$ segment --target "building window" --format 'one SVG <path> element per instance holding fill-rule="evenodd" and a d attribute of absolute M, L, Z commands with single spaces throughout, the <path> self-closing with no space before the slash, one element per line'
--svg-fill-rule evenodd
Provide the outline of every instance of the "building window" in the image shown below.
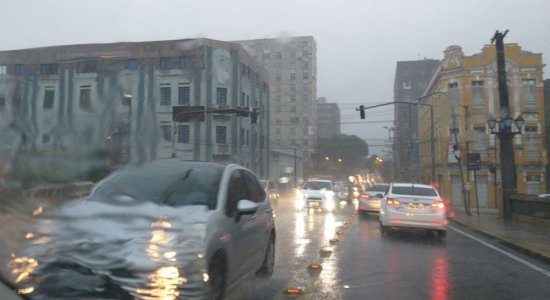
<path fill-rule="evenodd" d="M 304 72 L 303 75 L 303 79 L 309 79 L 309 73 L 308 72 Z"/>
<path fill-rule="evenodd" d="M 178 125 L 178 133 L 177 131 L 178 140 L 177 138 L 178 143 L 183 143 L 188 144 L 190 141 L 190 126 L 188 125 Z"/>
<path fill-rule="evenodd" d="M 171 105 L 171 87 L 169 86 L 161 86 L 160 89 L 160 105 Z"/>
<path fill-rule="evenodd" d="M 411 82 L 409 81 L 405 81 L 401 84 L 403 85 L 403 89 L 411 89 Z"/>
<path fill-rule="evenodd" d="M 126 68 L 132 70 L 137 70 L 139 65 L 137 59 L 127 59 L 126 64 Z"/>
<path fill-rule="evenodd" d="M 275 121 L 276 124 L 281 124 L 281 119 L 279 118 L 278 117 Z"/>
<path fill-rule="evenodd" d="M 54 107 L 54 103 L 55 91 L 53 90 L 48 90 L 50 89 L 46 90 L 45 89 L 43 105 L 43 109 L 51 109 Z"/>
<path fill-rule="evenodd" d="M 299 117 L 291 117 L 290 119 L 290 123 L 293 124 L 298 124 L 299 122 Z"/>
<path fill-rule="evenodd" d="M 173 139 L 171 138 L 172 132 L 171 127 L 173 127 L 169 124 L 162 124 L 161 126 L 161 130 L 163 137 L 164 141 L 170 141 Z"/>
<path fill-rule="evenodd" d="M 540 194 L 540 186 L 541 176 L 539 175 L 526 175 L 526 183 L 527 189 L 526 193 L 529 195 L 536 195 Z"/>
<path fill-rule="evenodd" d="M 282 59 L 282 52 L 276 52 L 275 54 L 275 58 L 278 59 Z"/>
<path fill-rule="evenodd" d="M 472 102 L 473 108 L 483 108 L 485 107 L 484 88 L 484 81 L 472 81 Z"/>
<path fill-rule="evenodd" d="M 278 134 L 281 134 L 281 128 L 279 127 L 277 127 L 275 131 L 277 135 Z"/>
<path fill-rule="evenodd" d="M 50 141 L 50 136 L 47 134 L 43 134 L 42 137 L 42 143 L 45 144 L 49 143 Z"/>
<path fill-rule="evenodd" d="M 477 134 L 474 149 L 475 147 L 475 150 L 480 152 L 482 151 L 486 151 L 486 128 L 484 127 L 475 127 L 474 130 Z"/>
<path fill-rule="evenodd" d="M 5 65 L 0 65 L 0 75 L 4 75 L 7 74 L 7 66 Z"/>
<path fill-rule="evenodd" d="M 6 101 L 5 94 L 1 93 L 0 96 L 0 110 L 3 110 L 4 109 L 6 105 Z"/>
<path fill-rule="evenodd" d="M 178 104 L 181 105 L 190 105 L 190 87 L 188 86 L 179 86 L 178 89 Z"/>
<path fill-rule="evenodd" d="M 296 90 L 296 85 L 292 84 L 291 86 L 290 84 L 290 90 L 291 92 L 295 92 Z"/>
<path fill-rule="evenodd" d="M 458 83 L 456 82 L 452 82 L 448 84 L 448 90 L 447 95 L 448 93 L 448 97 L 454 104 L 458 103 L 459 96 L 458 93 Z"/>
<path fill-rule="evenodd" d="M 41 64 L 40 67 L 40 74 L 45 75 L 59 74 L 58 73 L 58 64 Z"/>
<path fill-rule="evenodd" d="M 309 67 L 309 63 L 307 62 L 303 62 L 303 69 L 308 69 Z"/>
<path fill-rule="evenodd" d="M 309 144 L 309 140 L 305 139 L 303 141 L 303 145 L 306 146 L 310 145 Z"/>
<path fill-rule="evenodd" d="M 224 88 L 218 87 L 216 93 L 216 104 L 220 106 L 226 106 L 227 104 L 227 88 Z"/>
<path fill-rule="evenodd" d="M 25 75 L 25 66 L 22 64 L 16 64 L 15 67 L 15 75 Z"/>
<path fill-rule="evenodd" d="M 227 127 L 225 126 L 216 126 L 216 143 L 219 144 L 226 144 L 227 142 L 227 135 L 226 137 Z"/>
<path fill-rule="evenodd" d="M 290 73 L 290 78 L 291 80 L 295 80 L 296 78 L 296 74 L 293 72 Z"/>
<path fill-rule="evenodd" d="M 240 130 L 240 144 L 241 146 L 245 144 L 245 130 L 246 129 L 242 128 Z"/>
<path fill-rule="evenodd" d="M 167 57 L 161 57 L 160 60 L 160 70 L 167 70 L 171 69 L 171 58 Z"/>
<path fill-rule="evenodd" d="M 528 80 L 523 80 L 523 88 L 525 104 L 525 108 L 529 108 L 533 109 L 536 108 L 535 88 L 536 82 L 534 79 L 526 79 Z"/>
<path fill-rule="evenodd" d="M 79 73 L 96 73 L 97 71 L 97 61 L 95 60 L 92 60 L 88 61 L 82 61 L 77 63 L 77 68 L 76 72 Z"/>
<path fill-rule="evenodd" d="M 523 135 L 525 143 L 525 146 L 537 146 L 539 137 L 538 132 L 538 127 L 536 126 L 525 126 Z"/>
<path fill-rule="evenodd" d="M 88 111 L 92 111 L 91 94 L 91 87 L 89 86 L 82 86 L 81 85 L 80 90 L 79 107 L 84 110 Z"/>
<path fill-rule="evenodd" d="M 191 58 L 183 56 L 185 57 L 180 57 L 179 60 L 179 64 L 181 69 L 187 69 L 185 68 L 190 67 L 190 59 Z"/>

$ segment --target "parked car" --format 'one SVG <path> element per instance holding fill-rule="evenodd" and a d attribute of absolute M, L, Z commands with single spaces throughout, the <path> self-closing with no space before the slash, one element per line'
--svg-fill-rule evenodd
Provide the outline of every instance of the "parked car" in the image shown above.
<path fill-rule="evenodd" d="M 368 188 L 359 195 L 359 211 L 363 213 L 366 212 L 380 212 L 380 205 L 383 197 L 382 196 L 387 190 L 390 184 L 386 183 L 378 183 Z"/>
<path fill-rule="evenodd" d="M 270 201 L 271 200 L 277 201 L 279 198 L 279 194 L 278 189 L 275 183 L 275 182 L 268 180 L 260 180 L 261 185 L 263 186 L 265 191 L 269 197 Z"/>
<path fill-rule="evenodd" d="M 276 234 L 274 223 L 274 215 L 266 194 L 255 175 L 242 166 L 209 162 L 186 162 L 174 159 L 166 159 L 117 171 L 95 185 L 87 198 L 68 203 L 61 210 L 53 225 L 48 220 L 35 236 L 48 236 L 47 243 L 28 248 L 25 255 L 41 262 L 31 276 L 24 277 L 34 289 L 37 298 L 67 298 L 78 299 L 107 298 L 111 299 L 154 298 L 160 290 L 168 295 L 178 295 L 183 298 L 196 298 L 223 299 L 226 289 L 231 289 L 250 276 L 271 277 L 274 267 Z M 75 278 L 80 278 L 80 285 L 71 285 Z"/>
<path fill-rule="evenodd" d="M 316 208 L 322 208 L 327 211 L 333 211 L 336 206 L 336 198 L 333 187 L 333 184 L 331 180 L 312 179 L 306 181 L 297 191 L 296 208 L 300 210 L 311 207 Z"/>
<path fill-rule="evenodd" d="M 413 183 L 391 183 L 388 188 L 381 203 L 379 216 L 380 220 L 380 226 L 382 234 L 388 233 L 391 228 L 414 228 L 431 230 L 435 231 L 440 238 L 445 238 L 448 221 L 446 215 L 446 211 L 444 202 L 437 191 L 433 186 L 429 185 Z"/>

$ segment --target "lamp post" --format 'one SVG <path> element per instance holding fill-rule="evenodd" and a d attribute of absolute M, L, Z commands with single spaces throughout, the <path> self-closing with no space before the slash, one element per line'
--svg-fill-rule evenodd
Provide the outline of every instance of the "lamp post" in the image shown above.
<path fill-rule="evenodd" d="M 487 124 L 490 129 L 490 133 L 496 135 L 500 141 L 500 157 L 502 188 L 502 202 L 503 216 L 507 218 L 511 217 L 511 213 L 510 196 L 516 192 L 516 179 L 515 158 L 513 146 L 513 138 L 516 134 L 520 134 L 525 121 L 521 115 L 518 115 L 515 120 L 507 113 L 501 120 L 497 120 L 494 116 L 490 116 L 487 120 Z M 512 123 L 515 123 L 517 131 L 512 130 Z"/>

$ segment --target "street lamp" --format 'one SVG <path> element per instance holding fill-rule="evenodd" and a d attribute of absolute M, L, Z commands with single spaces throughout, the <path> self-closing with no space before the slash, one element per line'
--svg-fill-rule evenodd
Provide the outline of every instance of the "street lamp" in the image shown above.
<path fill-rule="evenodd" d="M 491 134 L 495 134 L 500 137 L 499 133 L 502 134 L 510 134 L 513 136 L 517 134 L 521 134 L 521 130 L 523 127 L 525 122 L 524 118 L 519 114 L 514 121 L 508 113 L 502 120 L 498 121 L 492 115 L 487 119 L 487 124 L 491 131 Z M 511 127 L 514 122 L 519 131 L 512 131 Z"/>

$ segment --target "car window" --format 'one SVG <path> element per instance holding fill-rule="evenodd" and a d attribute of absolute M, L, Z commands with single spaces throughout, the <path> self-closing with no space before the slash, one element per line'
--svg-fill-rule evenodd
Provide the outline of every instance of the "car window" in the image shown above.
<path fill-rule="evenodd" d="M 226 208 L 226 214 L 230 216 L 234 215 L 237 210 L 237 204 L 239 200 L 245 199 L 249 198 L 248 194 L 248 190 L 245 182 L 241 175 L 240 170 L 234 170 L 230 176 L 228 190 Z"/>
<path fill-rule="evenodd" d="M 423 196 L 427 196 L 434 197 L 438 196 L 436 191 L 432 188 L 421 187 L 409 186 L 393 186 L 391 192 L 393 194 L 408 195 Z"/>
<path fill-rule="evenodd" d="M 248 191 L 249 198 L 246 199 L 256 202 L 263 202 L 265 199 L 265 192 L 263 188 L 262 188 L 253 174 L 247 171 L 241 170 L 242 175 L 247 187 Z"/>
<path fill-rule="evenodd" d="M 378 184 L 366 189 L 368 190 L 366 191 L 374 191 L 383 193 L 387 191 L 389 185 L 386 185 Z"/>
<path fill-rule="evenodd" d="M 302 187 L 304 189 L 306 189 L 321 190 L 321 189 L 332 190 L 332 187 L 330 182 L 322 181 L 306 181 Z"/>
<path fill-rule="evenodd" d="M 184 176 L 175 180 L 164 198 L 163 203 L 174 206 L 191 205 L 205 205 L 209 207 L 209 209 L 215 209 L 217 202 L 217 195 L 221 172 L 209 172 L 206 170 L 199 170 L 189 169 Z"/>

